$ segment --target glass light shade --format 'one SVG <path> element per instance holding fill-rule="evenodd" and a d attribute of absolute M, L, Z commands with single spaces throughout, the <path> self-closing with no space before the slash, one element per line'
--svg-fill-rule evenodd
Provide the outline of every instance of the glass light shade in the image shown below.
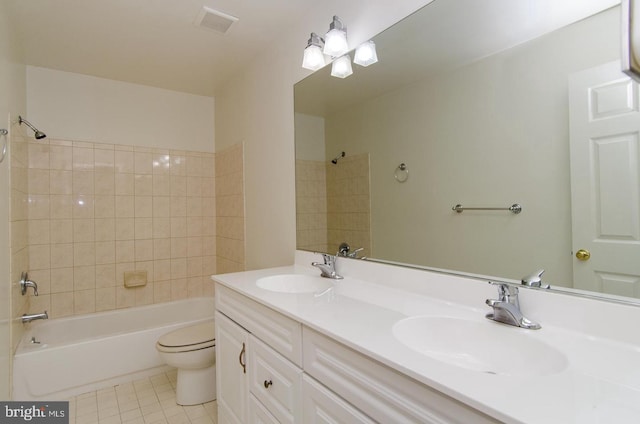
<path fill-rule="evenodd" d="M 368 41 L 357 47 L 354 58 L 354 63 L 365 67 L 375 63 L 378 61 L 375 44 L 373 41 Z"/>
<path fill-rule="evenodd" d="M 351 61 L 349 55 L 344 55 L 334 60 L 332 67 L 331 75 L 335 77 L 341 78 L 345 78 L 353 73 L 351 65 Z"/>
<path fill-rule="evenodd" d="M 314 45 L 310 45 L 305 48 L 303 60 L 302 67 L 313 71 L 317 70 L 321 68 L 325 65 L 325 60 L 324 55 L 320 46 Z"/>
<path fill-rule="evenodd" d="M 334 57 L 342 56 L 344 54 L 348 52 L 348 46 L 346 32 L 342 29 L 334 28 L 327 32 L 325 36 L 324 54 Z"/>

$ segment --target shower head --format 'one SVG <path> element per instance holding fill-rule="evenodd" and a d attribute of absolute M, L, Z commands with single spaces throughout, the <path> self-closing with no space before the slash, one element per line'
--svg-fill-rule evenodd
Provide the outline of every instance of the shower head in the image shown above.
<path fill-rule="evenodd" d="M 332 160 L 331 159 L 331 163 L 336 164 L 340 158 L 345 157 L 345 153 L 343 150 L 341 153 Z"/>
<path fill-rule="evenodd" d="M 46 136 L 46 134 L 40 131 L 36 128 L 30 123 L 26 120 L 19 116 L 19 121 L 18 119 L 19 124 L 26 124 L 28 127 L 34 131 L 34 135 L 36 140 L 44 139 Z"/>

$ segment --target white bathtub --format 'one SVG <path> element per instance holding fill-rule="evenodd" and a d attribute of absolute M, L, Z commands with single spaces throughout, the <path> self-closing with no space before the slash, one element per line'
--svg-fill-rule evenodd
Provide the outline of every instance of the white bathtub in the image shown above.
<path fill-rule="evenodd" d="M 161 360 L 155 348 L 156 341 L 163 334 L 177 328 L 214 319 L 214 297 L 205 297 L 78 316 L 33 322 L 18 346 L 14 360 L 13 373 L 13 400 L 63 400 L 79 394 L 144 377 L 169 369 Z M 32 336 L 41 343 L 31 343 Z"/>

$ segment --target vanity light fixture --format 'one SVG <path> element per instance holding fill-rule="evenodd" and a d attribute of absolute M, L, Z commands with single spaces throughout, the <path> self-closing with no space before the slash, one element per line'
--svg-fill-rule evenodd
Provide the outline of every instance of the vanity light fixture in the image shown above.
<path fill-rule="evenodd" d="M 375 63 L 378 61 L 375 44 L 373 41 L 369 40 L 356 48 L 355 54 L 353 62 L 361 66 L 365 67 Z"/>
<path fill-rule="evenodd" d="M 347 34 L 346 29 L 339 17 L 334 15 L 329 31 L 325 34 L 325 42 L 323 52 L 325 54 L 334 57 L 338 57 L 343 55 L 348 52 Z"/>
<path fill-rule="evenodd" d="M 345 78 L 352 74 L 353 72 L 351 64 L 351 60 L 350 55 L 346 54 L 340 57 L 339 57 L 333 61 L 332 66 L 331 75 L 335 77 L 341 78 Z"/>
<path fill-rule="evenodd" d="M 305 48 L 303 60 L 302 67 L 313 71 L 317 70 L 321 68 L 325 65 L 325 59 L 323 54 L 322 49 L 324 43 L 322 39 L 317 34 L 312 32 L 308 41 L 307 47 Z"/>

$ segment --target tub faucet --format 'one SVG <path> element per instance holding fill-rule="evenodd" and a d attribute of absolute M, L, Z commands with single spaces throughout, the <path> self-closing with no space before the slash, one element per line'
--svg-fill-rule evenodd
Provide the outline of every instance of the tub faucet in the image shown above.
<path fill-rule="evenodd" d="M 324 263 L 312 262 L 312 266 L 319 268 L 321 271 L 321 276 L 326 278 L 337 279 L 342 279 L 343 277 L 336 272 L 335 266 L 337 257 L 326 253 L 321 253 Z"/>
<path fill-rule="evenodd" d="M 544 284 L 542 280 L 542 275 L 545 271 L 544 269 L 540 269 L 529 275 L 522 278 L 521 284 L 531 287 L 537 287 L 547 289 L 551 288 L 549 284 Z"/>
<path fill-rule="evenodd" d="M 38 314 L 23 314 L 21 318 L 22 323 L 28 323 L 35 320 L 46 319 L 48 319 L 48 315 L 46 310 L 44 313 Z"/>
<path fill-rule="evenodd" d="M 487 299 L 486 304 L 493 308 L 493 313 L 486 314 L 486 318 L 499 322 L 527 329 L 540 329 L 541 325 L 528 319 L 521 313 L 518 297 L 518 287 L 505 283 L 498 283 L 488 282 L 497 286 L 498 290 L 498 299 Z"/>
<path fill-rule="evenodd" d="M 36 282 L 32 281 L 28 279 L 28 273 L 26 272 L 22 272 L 21 277 L 20 284 L 21 290 L 21 294 L 24 295 L 27 293 L 27 288 L 29 287 L 33 288 L 34 294 L 36 296 L 38 296 L 38 288 Z"/>

